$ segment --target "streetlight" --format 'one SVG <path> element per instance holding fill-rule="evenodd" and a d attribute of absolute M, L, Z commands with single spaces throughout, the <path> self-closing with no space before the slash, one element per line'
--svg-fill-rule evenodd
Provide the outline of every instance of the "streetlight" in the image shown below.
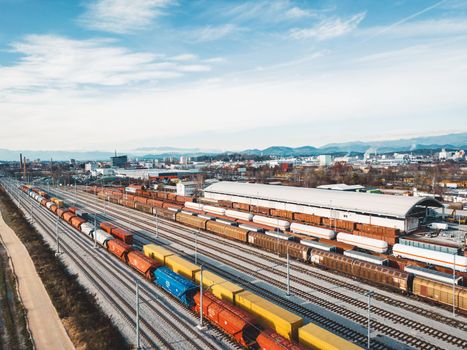
<path fill-rule="evenodd" d="M 156 239 L 158 238 L 159 228 L 158 212 L 158 211 L 157 207 L 154 207 L 155 211 L 155 215 L 156 229 Z"/>
<path fill-rule="evenodd" d="M 141 348 L 140 343 L 140 334 L 139 315 L 139 303 L 140 305 L 139 298 L 139 284 L 138 280 L 135 280 L 136 290 L 135 296 L 136 298 L 135 303 L 136 301 L 136 312 L 135 317 L 136 345 L 136 349 L 138 350 Z"/>
<path fill-rule="evenodd" d="M 57 213 L 56 230 L 56 251 L 55 255 L 58 256 L 60 255 L 60 246 L 59 229 L 59 216 L 58 211 L 60 207 L 58 203 L 57 206 Z"/>
<path fill-rule="evenodd" d="M 289 248 L 287 245 L 287 294 L 285 295 L 289 296 L 291 295 L 290 292 L 290 261 L 289 252 Z"/>
<path fill-rule="evenodd" d="M 198 329 L 202 331 L 206 329 L 206 328 L 203 324 L 203 265 L 201 265 L 200 268 L 200 314 L 199 323 L 197 326 Z"/>
<path fill-rule="evenodd" d="M 456 310 L 456 306 L 455 289 L 455 278 L 456 260 L 456 254 L 453 254 L 453 266 L 452 273 L 453 271 L 452 280 L 452 303 L 453 305 L 452 312 L 454 318 L 456 315 L 455 308 Z"/>
<path fill-rule="evenodd" d="M 370 316 L 371 308 L 371 299 L 374 295 L 375 294 L 374 291 L 368 291 L 364 293 L 365 294 L 363 295 L 368 297 L 368 310 L 367 329 L 367 349 L 370 350 L 371 342 L 371 314 Z"/>
<path fill-rule="evenodd" d="M 199 228 L 197 232 L 196 230 L 194 233 L 194 240 L 195 244 L 194 251 L 194 257 L 195 261 L 194 259 L 195 264 L 197 264 L 197 237 L 199 232 Z"/>

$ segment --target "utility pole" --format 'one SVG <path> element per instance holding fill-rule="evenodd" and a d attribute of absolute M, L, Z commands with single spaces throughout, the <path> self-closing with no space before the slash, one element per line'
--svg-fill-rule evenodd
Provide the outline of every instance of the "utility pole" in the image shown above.
<path fill-rule="evenodd" d="M 374 291 L 367 291 L 364 295 L 368 297 L 368 310 L 367 329 L 367 349 L 370 350 L 371 344 L 371 299 L 374 294 Z"/>
<path fill-rule="evenodd" d="M 74 187 L 75 191 L 74 201 L 75 207 L 77 203 L 77 192 L 76 183 L 76 179 L 74 179 L 74 185 L 75 189 Z"/>
<path fill-rule="evenodd" d="M 206 329 L 203 324 L 203 265 L 201 265 L 200 268 L 200 314 L 199 323 L 197 327 L 201 331 Z"/>
<path fill-rule="evenodd" d="M 195 242 L 194 251 L 194 257 L 195 261 L 194 259 L 195 264 L 197 264 L 197 236 L 198 234 L 199 228 L 197 232 L 196 230 L 194 233 L 194 244 Z"/>
<path fill-rule="evenodd" d="M 159 224 L 158 215 L 158 211 L 157 207 L 154 207 L 155 211 L 155 215 L 156 227 L 156 239 L 158 238 L 159 230 Z"/>
<path fill-rule="evenodd" d="M 94 242 L 94 248 L 97 249 L 97 239 L 96 235 L 97 227 L 96 216 L 96 212 L 94 212 L 94 230 L 93 234 Z"/>
<path fill-rule="evenodd" d="M 452 283 L 452 303 L 453 305 L 452 312 L 454 318 L 456 315 L 456 307 L 455 288 L 455 278 L 456 260 L 456 254 L 453 254 L 453 267 L 452 272 L 453 270 Z"/>
<path fill-rule="evenodd" d="M 287 294 L 285 295 L 289 296 L 291 295 L 290 292 L 290 262 L 289 253 L 289 249 L 287 246 Z"/>
<path fill-rule="evenodd" d="M 136 349 L 138 350 L 141 348 L 140 343 L 140 336 L 139 317 L 139 284 L 138 280 L 135 280 L 136 288 L 136 317 L 135 321 L 136 335 Z"/>
<path fill-rule="evenodd" d="M 56 251 L 55 255 L 58 256 L 60 255 L 60 247 L 59 230 L 59 217 L 58 212 L 57 212 L 56 230 Z M 60 208 L 58 204 L 57 206 L 57 211 Z"/>

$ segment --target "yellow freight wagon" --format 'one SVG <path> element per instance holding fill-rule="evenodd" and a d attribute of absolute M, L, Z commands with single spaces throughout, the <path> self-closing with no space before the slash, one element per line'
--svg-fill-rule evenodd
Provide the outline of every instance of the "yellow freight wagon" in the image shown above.
<path fill-rule="evenodd" d="M 235 295 L 235 305 L 249 312 L 255 316 L 260 324 L 261 325 L 266 328 L 270 328 L 274 330 L 279 334 L 290 340 L 296 340 L 298 336 L 298 328 L 303 325 L 303 318 L 300 317 L 253 293 L 248 291 L 244 291 Z"/>
<path fill-rule="evenodd" d="M 203 288 L 210 291 L 212 293 L 218 298 L 225 301 L 233 302 L 235 295 L 243 290 L 243 288 L 220 277 L 209 271 L 203 270 Z M 194 279 L 199 285 L 200 281 L 200 271 L 196 271 L 194 275 Z"/>
<path fill-rule="evenodd" d="M 194 264 L 176 255 L 172 255 L 165 258 L 165 266 L 172 270 L 174 272 L 192 280 L 196 272 L 200 271 L 200 266 Z M 204 278 L 204 273 L 203 276 Z"/>
<path fill-rule="evenodd" d="M 305 347 L 314 350 L 340 350 L 344 349 L 349 350 L 362 350 L 362 348 L 330 332 L 312 323 L 310 323 L 298 329 L 299 343 Z"/>
<path fill-rule="evenodd" d="M 52 196 L 51 201 L 55 203 L 58 207 L 63 208 L 64 204 L 63 200 L 58 199 L 58 198 L 53 197 Z"/>
<path fill-rule="evenodd" d="M 148 244 L 143 246 L 143 251 L 145 255 L 155 260 L 164 265 L 165 265 L 165 261 L 166 257 L 173 255 L 173 253 L 165 248 L 154 244 Z"/>

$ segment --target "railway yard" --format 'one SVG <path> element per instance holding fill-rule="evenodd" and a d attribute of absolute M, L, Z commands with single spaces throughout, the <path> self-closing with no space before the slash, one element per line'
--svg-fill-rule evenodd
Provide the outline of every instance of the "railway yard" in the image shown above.
<path fill-rule="evenodd" d="M 289 267 L 285 257 L 258 248 L 205 230 L 180 224 L 180 219 L 195 227 L 201 218 L 194 219 L 185 212 L 161 209 L 154 215 L 101 198 L 84 187 L 77 189 L 55 188 L 43 189 L 48 197 L 60 201 L 58 206 L 88 213 L 89 224 L 113 231 L 111 225 L 133 235 L 129 243 L 135 250 L 147 252 L 152 246 L 163 249 L 165 256 L 178 256 L 195 268 L 202 265 L 204 273 L 203 285 L 217 297 L 247 309 L 243 300 L 253 293 L 254 297 L 266 300 L 263 309 L 277 308 L 277 314 L 284 314 L 298 322 L 286 331 L 278 325 L 280 321 L 273 321 L 264 315 L 267 311 L 248 310 L 256 316 L 261 329 L 272 328 L 285 339 L 300 340 L 302 346 L 308 345 L 300 334 L 302 324 L 314 324 L 346 340 L 348 346 L 367 347 L 368 303 L 366 293 L 371 290 L 371 349 L 463 349 L 467 347 L 466 323 L 461 304 L 455 317 L 449 307 L 435 304 L 407 293 L 398 293 L 373 283 L 368 284 L 340 273 L 332 273 L 294 258 L 289 260 Z M 199 309 L 187 308 L 149 280 L 113 256 L 94 241 L 79 233 L 79 227 L 87 220 L 70 221 L 72 225 L 58 218 L 51 208 L 54 204 L 43 196 L 33 194 L 19 183 L 3 179 L 2 184 L 17 204 L 30 219 L 52 247 L 57 247 L 57 231 L 62 258 L 73 272 L 78 274 L 81 283 L 94 293 L 103 309 L 110 315 L 128 339 L 135 339 L 135 280 L 139 287 L 140 345 L 147 348 L 201 348 L 224 349 L 239 348 L 243 345 L 214 326 L 201 330 L 197 328 Z M 187 275 L 163 258 L 155 268 L 164 264 L 175 272 Z M 300 345 L 291 343 L 282 347 L 270 347 L 270 349 L 291 349 Z M 200 283 L 198 271 L 188 278 Z M 68 214 L 76 218 L 80 215 Z M 287 283 L 288 269 L 290 278 Z"/>

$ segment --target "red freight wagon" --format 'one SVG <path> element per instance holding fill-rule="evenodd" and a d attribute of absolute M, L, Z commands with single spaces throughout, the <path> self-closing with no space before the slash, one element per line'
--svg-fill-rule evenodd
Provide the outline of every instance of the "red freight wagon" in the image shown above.
<path fill-rule="evenodd" d="M 58 209 L 58 207 L 54 204 L 50 206 L 49 211 L 50 209 L 53 213 L 57 213 Z"/>
<path fill-rule="evenodd" d="M 110 234 L 113 228 L 114 229 L 118 227 L 109 222 L 102 222 L 99 227 L 105 231 Z"/>
<path fill-rule="evenodd" d="M 154 207 L 158 207 L 162 208 L 164 202 L 159 200 L 153 199 L 148 199 L 147 202 L 147 204 Z"/>
<path fill-rule="evenodd" d="M 58 208 L 56 212 L 56 214 L 60 217 L 62 217 L 64 213 L 68 211 L 67 209 L 62 208 Z"/>
<path fill-rule="evenodd" d="M 42 199 L 41 201 L 41 205 L 46 206 L 46 203 L 49 201 L 46 199 Z"/>
<path fill-rule="evenodd" d="M 76 216 L 72 212 L 68 211 L 63 214 L 63 218 L 66 222 L 71 223 L 71 219 Z"/>
<path fill-rule="evenodd" d="M 80 229 L 81 224 L 82 224 L 87 221 L 86 220 L 80 217 L 76 216 L 75 215 L 72 219 L 71 217 L 71 225 L 77 229 Z"/>
<path fill-rule="evenodd" d="M 127 244 L 132 245 L 133 243 L 133 234 L 130 233 L 120 228 L 113 228 L 110 233 L 113 236 L 117 238 Z"/>
<path fill-rule="evenodd" d="M 74 214 L 76 214 L 76 211 L 79 209 L 76 207 L 69 207 L 68 210 Z"/>
<path fill-rule="evenodd" d="M 312 223 L 316 225 L 321 225 L 321 223 L 322 217 L 320 216 L 310 214 L 302 213 L 294 213 L 294 220 L 301 221 L 308 223 Z"/>
<path fill-rule="evenodd" d="M 176 201 L 176 199 L 177 195 L 174 193 L 168 193 L 167 195 L 167 199 L 172 201 Z"/>
<path fill-rule="evenodd" d="M 257 338 L 257 342 L 261 350 L 306 350 L 303 346 L 292 342 L 278 334 L 271 329 L 267 329 L 260 333 L 260 334 Z"/>
<path fill-rule="evenodd" d="M 157 268 L 162 266 L 161 264 L 154 260 L 146 256 L 139 251 L 134 250 L 127 254 L 127 259 L 129 266 L 133 268 L 145 276 L 148 280 L 152 280 L 153 276 L 153 273 Z"/>
<path fill-rule="evenodd" d="M 107 250 L 116 256 L 121 260 L 125 262 L 127 261 L 127 257 L 128 253 L 132 251 L 133 249 L 131 246 L 125 243 L 115 239 L 112 239 L 107 242 Z"/>
<path fill-rule="evenodd" d="M 252 315 L 237 307 L 225 301 L 219 299 L 209 292 L 203 292 L 203 315 L 220 328 L 235 339 L 239 343 L 247 348 L 253 345 L 260 330 L 255 325 L 255 320 Z M 194 297 L 195 304 L 194 308 L 196 312 L 200 313 L 200 295 L 199 291 Z"/>
<path fill-rule="evenodd" d="M 238 209 L 246 211 L 250 211 L 250 206 L 249 204 L 241 203 L 234 202 L 232 205 L 232 206 L 234 209 Z"/>

